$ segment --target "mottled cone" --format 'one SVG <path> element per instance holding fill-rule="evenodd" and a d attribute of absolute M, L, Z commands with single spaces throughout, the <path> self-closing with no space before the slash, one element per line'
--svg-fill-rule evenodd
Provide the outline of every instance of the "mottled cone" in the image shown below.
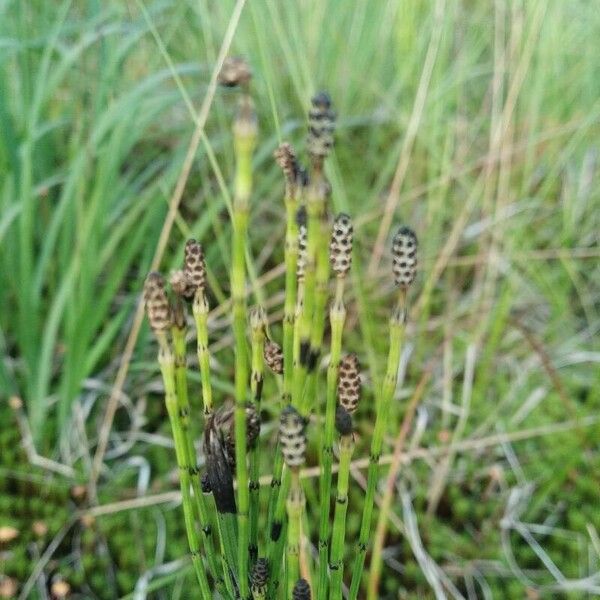
<path fill-rule="evenodd" d="M 251 81 L 252 73 L 248 64 L 243 58 L 235 56 L 225 58 L 224 62 L 218 76 L 218 83 L 225 87 L 234 87 L 247 84 Z"/>
<path fill-rule="evenodd" d="M 330 246 L 330 261 L 332 269 L 338 277 L 343 277 L 347 275 L 351 265 L 352 256 L 353 226 L 350 217 L 344 213 L 340 213 L 336 218 L 333 225 Z"/>
<path fill-rule="evenodd" d="M 284 367 L 284 360 L 283 351 L 280 345 L 271 340 L 267 339 L 264 345 L 264 358 L 267 365 L 275 374 L 282 374 Z"/>
<path fill-rule="evenodd" d="M 296 183 L 298 176 L 299 168 L 295 152 L 292 146 L 288 142 L 284 142 L 274 151 L 274 156 L 277 163 L 282 170 L 287 183 L 292 185 Z"/>
<path fill-rule="evenodd" d="M 335 120 L 336 116 L 331 107 L 331 100 L 329 96 L 326 92 L 321 92 L 312 98 L 309 113 L 307 148 L 309 155 L 314 159 L 321 160 L 328 155 L 333 145 L 333 137 L 335 126 Z"/>
<path fill-rule="evenodd" d="M 293 468 L 301 466 L 305 461 L 306 444 L 305 425 L 305 421 L 301 415 L 289 404 L 281 413 L 279 431 L 279 439 L 285 463 L 288 467 Z"/>
<path fill-rule="evenodd" d="M 307 216 L 305 207 L 301 206 L 296 215 L 296 219 L 298 226 L 298 245 L 297 268 L 297 276 L 298 280 L 303 280 L 305 276 L 307 257 Z"/>
<path fill-rule="evenodd" d="M 352 353 L 343 357 L 339 365 L 337 392 L 339 402 L 349 414 L 353 414 L 356 410 L 360 399 L 361 390 L 360 365 L 356 354 Z"/>
<path fill-rule="evenodd" d="M 206 267 L 203 249 L 200 243 L 193 239 L 191 239 L 186 242 L 184 253 L 184 273 L 188 284 L 194 292 L 199 288 L 204 289 L 206 281 Z"/>
<path fill-rule="evenodd" d="M 269 566 L 267 558 L 259 558 L 256 562 L 251 575 L 251 590 L 253 594 L 258 595 L 266 593 L 269 575 Z"/>
<path fill-rule="evenodd" d="M 170 303 L 165 290 L 165 282 L 163 276 L 156 272 L 151 272 L 146 278 L 144 286 L 144 299 L 146 311 L 151 327 L 156 334 L 163 333 L 169 330 L 172 324 L 172 319 Z"/>
<path fill-rule="evenodd" d="M 308 583 L 305 579 L 299 579 L 294 586 L 292 594 L 292 600 L 311 600 L 311 592 L 310 587 Z"/>
<path fill-rule="evenodd" d="M 350 414 L 343 406 L 338 404 L 336 408 L 335 421 L 335 425 L 336 429 L 340 435 L 345 436 L 351 434 L 353 429 L 352 418 Z"/>
<path fill-rule="evenodd" d="M 189 300 L 193 297 L 195 289 L 189 282 L 184 270 L 176 270 L 171 273 L 170 280 L 171 287 L 174 293 L 179 296 Z"/>
<path fill-rule="evenodd" d="M 392 268 L 396 285 L 403 288 L 408 288 L 412 283 L 416 277 L 417 265 L 417 252 L 418 242 L 415 233 L 409 228 L 405 226 L 401 226 L 397 231 L 393 238 L 392 247 L 392 252 L 393 264 Z"/>
<path fill-rule="evenodd" d="M 207 422 L 206 429 L 212 430 L 222 442 L 226 458 L 229 465 L 232 469 L 235 468 L 235 406 L 230 402 L 220 407 L 214 414 L 210 416 Z M 260 419 L 258 414 L 254 405 L 248 402 L 246 405 L 246 441 L 248 449 L 254 447 L 260 431 Z"/>

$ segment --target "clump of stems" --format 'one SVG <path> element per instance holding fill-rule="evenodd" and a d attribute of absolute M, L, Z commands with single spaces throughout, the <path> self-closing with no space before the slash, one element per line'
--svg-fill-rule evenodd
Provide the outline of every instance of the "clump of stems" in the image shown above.
<path fill-rule="evenodd" d="M 215 589 L 221 597 L 259 600 L 280 597 L 280 580 L 289 600 L 311 599 L 311 565 L 301 560 L 303 532 L 311 536 L 301 475 L 309 446 L 305 429 L 312 414 L 324 425 L 315 431 L 318 442 L 313 455 L 319 455 L 318 542 L 318 559 L 312 584 L 316 599 L 342 599 L 342 590 L 351 461 L 356 444 L 353 419 L 362 394 L 358 355 L 343 351 L 343 335 L 346 318 L 345 289 L 352 263 L 353 227 L 351 218 L 342 212 L 330 222 L 329 207 L 332 190 L 325 174 L 325 160 L 331 152 L 336 118 L 329 96 L 323 92 L 312 97 L 306 146 L 309 168 L 306 172 L 289 142 L 279 145 L 274 156 L 283 174 L 286 215 L 285 250 L 285 290 L 282 341 L 270 334 L 266 312 L 259 306 L 248 312 L 246 297 L 247 239 L 253 176 L 252 160 L 258 133 L 250 92 L 251 71 L 242 59 L 228 58 L 219 79 L 223 86 L 239 88 L 239 105 L 233 128 L 235 172 L 232 218 L 230 285 L 234 359 L 233 403 L 214 396 L 209 347 L 209 310 L 205 256 L 202 245 L 192 238 L 185 244 L 183 266 L 170 275 L 171 298 L 159 273 L 149 273 L 143 291 L 149 322 L 158 342 L 158 358 L 179 469 L 184 519 L 194 571 L 202 598 L 212 598 Z M 417 238 L 410 228 L 399 227 L 392 242 L 392 272 L 399 296 L 389 322 L 390 342 L 385 379 L 376 395 L 376 420 L 371 440 L 367 486 L 349 596 L 358 598 L 370 532 L 383 439 L 395 390 L 407 311 L 407 293 L 416 276 Z M 265 528 L 261 529 L 261 413 L 270 414 L 270 405 L 261 411 L 265 382 L 275 374 L 282 386 L 277 448 L 268 461 L 272 478 Z M 195 326 L 203 412 L 203 448 L 207 470 L 200 475 L 190 425 L 193 421 L 188 391 L 187 312 L 190 302 Z M 320 365 L 326 334 L 326 311 L 329 315 L 329 357 L 323 398 L 319 392 Z M 214 547 L 211 521 L 216 522 L 220 553 Z M 333 467 L 336 447 L 339 461 L 337 479 L 334 488 Z"/>
<path fill-rule="evenodd" d="M 175 378 L 175 357 L 168 339 L 168 332 L 172 322 L 172 314 L 170 304 L 166 293 L 163 277 L 156 273 L 150 273 L 145 281 L 144 296 L 146 310 L 151 327 L 159 342 L 158 360 L 162 376 L 165 393 L 165 402 L 171 425 L 174 440 L 177 463 L 180 470 L 180 482 L 185 524 L 192 561 L 202 597 L 208 600 L 211 596 L 209 584 L 206 572 L 202 563 L 200 541 L 196 528 L 196 514 L 191 493 L 191 477 L 188 446 L 183 428 L 179 420 L 178 401 Z M 201 497 L 197 496 L 196 501 Z"/>

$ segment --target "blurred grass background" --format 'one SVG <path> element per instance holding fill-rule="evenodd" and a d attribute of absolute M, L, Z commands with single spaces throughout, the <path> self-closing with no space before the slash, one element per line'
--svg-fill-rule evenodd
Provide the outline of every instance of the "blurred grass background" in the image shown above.
<path fill-rule="evenodd" d="M 302 148 L 308 100 L 317 89 L 327 88 L 340 115 L 336 149 L 329 171 L 335 208 L 355 217 L 357 245 L 348 344 L 368 369 L 368 398 L 386 349 L 386 317 L 391 288 L 386 255 L 389 226 L 407 221 L 421 238 L 421 272 L 415 296 L 405 378 L 395 408 L 399 420 L 424 370 L 432 373 L 409 441 L 418 458 L 407 467 L 392 511 L 381 597 L 433 597 L 430 578 L 449 578 L 462 597 L 523 598 L 526 593 L 579 598 L 600 593 L 597 494 L 599 482 L 600 314 L 598 142 L 600 109 L 600 16 L 596 3 L 583 0 L 342 1 L 281 2 L 252 0 L 244 8 L 230 50 L 251 62 L 261 135 L 255 163 L 257 175 L 251 221 L 252 301 L 263 301 L 280 332 L 284 215 L 282 183 L 271 153 L 283 138 Z M 186 597 L 185 543 L 176 506 L 158 502 L 140 512 L 116 510 L 106 517 L 87 510 L 96 500 L 78 500 L 72 486 L 87 482 L 106 404 L 131 326 L 143 278 L 149 268 L 202 101 L 234 6 L 232 1 L 5 1 L 0 4 L 0 382 L 1 393 L 0 525 L 16 527 L 20 537 L 1 551 L 0 572 L 44 598 L 30 576 L 37 564 L 48 581 L 60 573 L 85 597 L 111 598 L 130 593 L 146 572 L 174 564 L 157 597 Z M 227 211 L 233 165 L 229 127 L 235 99 L 221 90 L 214 99 L 161 266 L 165 272 L 179 262 L 183 243 L 191 233 L 204 243 L 211 272 L 213 349 L 218 387 L 225 396 L 232 389 L 228 321 L 224 317 L 230 229 Z M 145 324 L 137 343 L 116 416 L 98 492 L 99 504 L 174 489 L 152 349 Z M 361 474 L 357 469 L 349 527 L 358 528 Z M 25 421 L 36 445 L 27 458 L 19 447 Z M 366 402 L 360 412 L 361 434 L 368 440 L 372 409 Z M 35 452 L 61 465 L 52 475 L 43 460 L 29 462 Z M 30 527 L 40 519 L 50 526 L 40 541 Z M 132 548 L 131 535 L 143 527 L 145 548 Z M 23 398 L 23 412 L 7 408 L 10 396 Z M 69 521 L 75 503 L 89 521 Z M 421 562 L 419 543 L 439 566 Z M 49 558 L 42 552 L 65 529 Z"/>

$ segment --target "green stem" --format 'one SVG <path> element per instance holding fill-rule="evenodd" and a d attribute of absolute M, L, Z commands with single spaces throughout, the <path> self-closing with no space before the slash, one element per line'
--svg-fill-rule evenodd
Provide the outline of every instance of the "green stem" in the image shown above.
<path fill-rule="evenodd" d="M 240 596 L 235 593 L 235 575 L 237 571 L 237 523 L 235 514 L 231 513 L 222 513 L 217 511 L 217 525 L 221 542 L 221 550 L 224 558 L 223 562 L 223 566 L 226 571 L 226 579 L 227 589 L 234 599 Z"/>
<path fill-rule="evenodd" d="M 190 491 L 190 470 L 187 461 L 187 451 L 178 417 L 178 404 L 176 392 L 175 359 L 171 349 L 165 345 L 160 348 L 158 359 L 163 379 L 165 391 L 165 402 L 171 425 L 175 445 L 176 457 L 180 473 L 180 482 L 185 526 L 193 565 L 200 588 L 202 598 L 208 600 L 212 598 L 207 577 L 204 568 L 200 552 L 200 542 L 195 526 L 194 511 Z"/>
<path fill-rule="evenodd" d="M 240 113 L 234 126 L 234 140 L 236 163 L 235 190 L 233 212 L 231 287 L 233 310 L 233 329 L 235 344 L 235 442 L 238 522 L 238 568 L 240 595 L 244 600 L 250 598 L 248 570 L 249 566 L 248 554 L 249 540 L 249 500 L 246 427 L 246 410 L 248 375 L 246 327 L 245 274 L 245 252 L 248 222 L 249 201 L 252 187 L 252 156 L 256 140 L 256 127 L 249 97 L 243 97 Z"/>
<path fill-rule="evenodd" d="M 319 549 L 318 592 L 317 597 L 325 599 L 327 592 L 328 556 L 329 544 L 329 520 L 332 477 L 333 447 L 336 401 L 336 393 L 342 344 L 342 336 L 346 313 L 343 301 L 344 278 L 337 278 L 336 283 L 336 295 L 330 311 L 331 335 L 331 356 L 327 374 L 327 384 L 325 418 L 322 452 L 322 467 L 320 481 L 320 499 Z"/>
<path fill-rule="evenodd" d="M 303 318 L 304 308 L 305 286 L 305 277 L 297 281 L 297 290 L 294 322 L 293 335 L 293 359 L 294 373 L 300 362 L 300 324 Z"/>
<path fill-rule="evenodd" d="M 269 497 L 268 514 L 268 531 L 271 532 L 274 521 L 274 514 L 280 493 L 283 473 L 283 457 L 280 450 L 279 445 L 277 445 L 273 466 L 271 488 Z M 300 325 L 302 318 L 304 293 L 305 287 L 304 282 L 304 278 L 297 280 L 297 291 L 293 332 L 293 358 L 292 363 L 294 367 L 294 372 L 298 368 L 300 361 Z M 293 393 L 292 401 L 296 395 Z M 293 404 L 298 408 L 297 404 Z"/>
<path fill-rule="evenodd" d="M 405 307 L 405 291 L 401 289 L 398 304 L 389 321 L 390 335 L 390 344 L 387 363 L 386 374 L 382 386 L 377 408 L 377 415 L 371 445 L 366 494 L 359 537 L 359 549 L 354 564 L 349 599 L 356 600 L 358 595 L 369 539 L 376 487 L 379 475 L 379 462 L 385 430 L 388 423 L 391 402 L 396 388 L 400 356 L 404 333 Z"/>
<path fill-rule="evenodd" d="M 315 281 L 312 326 L 311 325 L 310 348 L 307 368 L 308 380 L 300 404 L 303 414 L 308 412 L 312 407 L 317 397 L 316 390 L 317 371 L 322 348 L 322 343 L 324 334 L 326 309 L 329 293 L 329 276 L 330 272 L 329 245 L 330 229 L 325 213 L 325 207 L 324 200 L 321 200 L 319 213 Z"/>
<path fill-rule="evenodd" d="M 339 465 L 336 500 L 332 536 L 332 541 L 330 562 L 331 576 L 330 600 L 342 600 L 343 563 L 344 547 L 348 501 L 348 495 L 350 464 L 355 445 L 353 434 L 345 436 L 341 436 L 339 446 Z"/>
<path fill-rule="evenodd" d="M 250 495 L 250 538 L 249 549 L 251 564 L 255 561 L 258 555 L 258 517 L 260 501 L 260 486 L 259 481 L 260 469 L 259 438 L 250 454 L 250 481 L 249 485 Z M 257 413 L 260 420 L 260 408 L 263 384 L 264 362 L 264 350 L 265 332 L 261 322 L 259 326 L 253 327 L 252 336 L 252 363 L 251 390 Z"/>
<path fill-rule="evenodd" d="M 279 585 L 279 573 L 281 568 L 284 551 L 284 543 L 286 539 L 286 525 L 285 521 L 286 507 L 286 501 L 291 484 L 291 473 L 289 469 L 285 468 L 282 474 L 281 483 L 274 512 L 272 525 L 269 531 L 270 536 L 269 555 L 270 574 L 269 591 L 269 597 L 276 597 L 277 590 Z"/>
<path fill-rule="evenodd" d="M 291 400 L 293 380 L 293 369 L 294 337 L 297 283 L 296 275 L 298 252 L 298 226 L 296 221 L 297 203 L 292 190 L 287 190 L 285 199 L 287 222 L 286 226 L 285 257 L 286 274 L 285 279 L 285 295 L 283 329 L 284 374 L 283 387 L 283 405 L 288 404 Z"/>
<path fill-rule="evenodd" d="M 291 363 L 285 358 L 285 340 L 284 344 L 284 397 L 286 393 L 285 382 L 286 373 L 289 378 L 288 382 L 292 387 L 292 403 L 298 408 L 296 401 L 297 396 L 293 386 L 295 374 L 300 364 L 300 325 L 303 319 L 305 287 L 305 277 L 296 279 L 298 252 L 298 228 L 296 222 L 296 212 L 292 215 L 288 214 L 288 231 L 290 226 L 289 219 L 293 217 L 295 232 L 295 247 L 296 251 L 292 274 L 296 283 L 294 287 L 296 293 L 292 331 L 292 359 Z M 271 533 L 274 523 L 274 515 L 280 494 L 283 471 L 283 458 L 278 444 L 277 446 L 273 464 L 271 488 L 269 496 L 268 510 L 267 531 Z M 287 262 L 288 258 L 286 255 L 286 286 L 290 268 Z M 293 370 L 285 368 L 286 364 L 293 364 Z M 286 307 L 288 301 L 286 290 Z M 286 326 L 284 321 L 284 335 Z"/>
<path fill-rule="evenodd" d="M 291 598 L 294 584 L 299 578 L 300 574 L 299 561 L 301 537 L 301 524 L 305 501 L 304 494 L 300 483 L 298 470 L 294 469 L 291 473 L 291 485 L 286 504 L 288 517 L 287 543 L 286 558 L 287 598 Z"/>
<path fill-rule="evenodd" d="M 299 312 L 297 318 L 299 319 L 298 330 L 299 355 L 298 360 L 294 365 L 294 373 L 292 395 L 292 404 L 300 410 L 302 403 L 305 382 L 308 370 L 310 358 L 311 329 L 312 327 L 315 301 L 317 255 L 320 238 L 320 225 L 324 204 L 319 193 L 319 185 L 317 181 L 310 186 L 307 201 L 307 243 L 305 276 L 302 302 L 298 304 Z"/>
<path fill-rule="evenodd" d="M 192 436 L 190 430 L 190 409 L 187 385 L 185 328 L 175 325 L 172 329 L 175 369 L 177 408 L 177 419 L 183 445 L 193 497 L 193 506 L 195 517 L 199 522 L 204 538 L 208 563 L 213 577 L 218 587 L 222 588 L 223 583 L 219 566 L 213 545 L 210 518 L 203 494 L 201 493 L 198 476 L 197 458 Z"/>
<path fill-rule="evenodd" d="M 203 290 L 198 288 L 195 295 L 192 308 L 197 332 L 197 353 L 201 379 L 203 406 L 203 411 L 206 419 L 213 411 L 213 407 L 212 390 L 210 372 L 210 361 L 208 331 L 208 326 L 207 321 L 209 309 L 209 305 Z"/>

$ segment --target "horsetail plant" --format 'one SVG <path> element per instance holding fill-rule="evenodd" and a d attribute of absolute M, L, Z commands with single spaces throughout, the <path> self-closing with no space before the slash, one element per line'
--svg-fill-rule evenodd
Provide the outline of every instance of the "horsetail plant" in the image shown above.
<path fill-rule="evenodd" d="M 286 211 L 285 264 L 286 271 L 285 282 L 285 297 L 283 331 L 283 347 L 284 361 L 289 367 L 284 374 L 284 402 L 287 403 L 291 401 L 292 381 L 293 372 L 291 368 L 293 357 L 294 323 L 296 306 L 297 281 L 296 274 L 299 246 L 298 224 L 296 218 L 299 202 L 299 196 L 302 190 L 303 172 L 298 163 L 295 151 L 289 143 L 285 142 L 278 147 L 274 154 L 275 160 L 282 170 L 285 182 L 284 200 Z"/>
<path fill-rule="evenodd" d="M 311 583 L 312 563 L 300 553 L 303 534 L 319 543 L 313 590 L 315 598 L 341 600 L 351 463 L 355 445 L 353 418 L 362 392 L 358 355 L 344 351 L 343 334 L 346 319 L 345 288 L 352 261 L 353 227 L 351 217 L 342 213 L 330 222 L 328 205 L 333 191 L 324 173 L 325 161 L 332 149 L 335 117 L 329 96 L 323 92 L 312 97 L 307 142 L 309 172 L 302 168 L 295 150 L 287 143 L 280 144 L 274 156 L 283 174 L 286 217 L 285 248 L 285 291 L 282 340 L 269 332 L 265 311 L 260 307 L 247 311 L 246 269 L 247 236 L 253 176 L 252 161 L 257 135 L 257 125 L 249 92 L 250 70 L 240 58 L 227 60 L 219 79 L 223 86 L 239 88 L 239 109 L 233 126 L 235 175 L 232 209 L 232 244 L 230 278 L 231 308 L 234 353 L 233 400 L 219 398 L 212 384 L 209 344 L 209 308 L 204 250 L 193 238 L 186 242 L 182 267 L 170 275 L 170 297 L 160 274 L 148 274 L 143 292 L 150 325 L 158 341 L 158 357 L 179 470 L 184 521 L 195 575 L 202 599 L 222 598 L 226 600 L 311 599 Z M 406 295 L 415 278 L 417 241 L 413 231 L 402 226 L 392 239 L 393 275 L 399 290 L 398 301 L 390 319 L 390 345 L 385 379 L 376 396 L 376 420 L 371 442 L 367 487 L 349 597 L 358 597 L 369 536 L 384 435 L 395 387 L 406 316 Z M 200 477 L 191 424 L 195 423 L 190 403 L 186 341 L 190 303 L 196 332 L 203 418 L 203 450 L 206 468 Z M 268 427 L 261 436 L 261 415 L 272 414 L 271 396 L 262 394 L 273 375 L 283 380 L 277 447 L 269 461 L 260 459 L 261 442 L 269 437 Z M 302 468 L 308 456 L 319 455 L 318 509 L 306 501 L 301 481 Z M 268 502 L 260 495 L 261 463 L 270 463 L 271 487 Z M 318 446 L 310 449 L 305 430 L 310 419 L 324 424 L 317 434 Z M 320 360 L 328 337 L 329 359 L 324 390 L 320 395 Z M 337 480 L 334 487 L 333 464 L 336 445 L 339 459 Z M 310 517 L 318 511 L 318 533 L 309 529 Z M 329 333 L 324 327 L 329 302 Z M 218 540 L 220 552 L 216 552 L 213 543 Z M 332 494 L 336 498 L 331 515 Z"/>
<path fill-rule="evenodd" d="M 343 564 L 344 547 L 348 501 L 349 477 L 351 460 L 355 445 L 353 432 L 352 415 L 340 403 L 336 410 L 335 428 L 339 434 L 339 463 L 336 499 L 332 532 L 332 544 L 330 557 L 331 583 L 329 596 L 331 600 L 341 600 L 342 596 Z"/>
<path fill-rule="evenodd" d="M 244 94 L 241 99 L 240 109 L 234 125 L 234 143 L 236 163 L 235 189 L 233 207 L 232 262 L 230 275 L 235 346 L 235 430 L 236 472 L 238 503 L 238 559 L 240 594 L 242 598 L 249 598 L 248 567 L 249 529 L 249 500 L 248 477 L 246 458 L 246 412 L 248 364 L 247 360 L 245 285 L 245 256 L 249 206 L 252 184 L 252 156 L 256 142 L 257 132 L 256 119 L 249 94 Z"/>
<path fill-rule="evenodd" d="M 321 456 L 322 466 L 320 485 L 319 557 L 318 597 L 325 597 L 327 593 L 329 540 L 329 520 L 332 474 L 334 426 L 335 419 L 336 389 L 341 355 L 343 331 L 346 315 L 346 310 L 343 300 L 344 285 L 350 269 L 353 237 L 353 227 L 349 216 L 342 213 L 335 220 L 329 246 L 329 260 L 336 277 L 335 297 L 330 309 L 331 342 L 330 361 L 327 373 L 325 424 Z"/>
<path fill-rule="evenodd" d="M 192 561 L 203 599 L 209 600 L 211 596 L 207 575 L 202 562 L 199 537 L 196 529 L 195 516 L 190 489 L 190 471 L 188 461 L 188 452 L 183 436 L 183 432 L 178 419 L 178 402 L 175 379 L 175 358 L 170 344 L 168 340 L 168 332 L 173 322 L 171 307 L 166 293 L 164 280 L 160 274 L 153 272 L 147 276 L 144 288 L 144 298 L 146 310 L 151 327 L 156 336 L 159 343 L 158 360 L 163 380 L 165 392 L 165 403 L 169 417 L 174 441 L 177 462 L 180 472 L 180 486 L 181 490 L 185 524 Z"/>
<path fill-rule="evenodd" d="M 322 92 L 312 97 L 307 140 L 307 147 L 310 160 L 310 172 L 302 182 L 304 192 L 304 206 L 300 206 L 299 219 L 298 244 L 299 248 L 297 268 L 298 282 L 294 350 L 292 402 L 303 416 L 307 416 L 315 399 L 317 362 L 320 356 L 324 327 L 324 313 L 327 300 L 329 275 L 327 201 L 331 193 L 331 188 L 323 172 L 323 164 L 332 147 L 335 118 L 328 93 Z M 276 484 L 272 489 L 278 491 L 277 499 L 273 498 L 268 515 L 273 515 L 271 526 L 273 553 L 279 553 L 282 542 L 280 536 L 282 527 L 281 520 L 285 512 L 285 500 L 290 484 L 290 471 L 283 472 L 280 485 L 277 470 L 273 475 Z M 306 224 L 306 243 L 303 239 L 303 220 Z M 280 468 L 276 459 L 275 467 Z M 277 574 L 277 564 L 273 572 Z M 310 373 L 308 384 L 306 380 Z"/>
<path fill-rule="evenodd" d="M 205 292 L 206 274 L 206 268 L 203 248 L 196 240 L 191 239 L 186 242 L 184 253 L 184 267 L 182 272 L 185 282 L 184 294 L 191 295 L 193 300 L 192 309 L 197 335 L 197 353 L 202 385 L 202 395 L 204 416 L 208 417 L 213 411 L 212 390 L 210 375 L 210 359 L 208 345 L 208 326 L 207 322 L 209 307 Z"/>
<path fill-rule="evenodd" d="M 393 237 L 392 247 L 393 273 L 395 282 L 399 290 L 397 304 L 389 320 L 390 340 L 386 371 L 377 404 L 377 414 L 371 444 L 366 494 L 359 537 L 359 547 L 354 564 L 349 598 L 356 600 L 359 591 L 370 532 L 375 496 L 375 490 L 379 474 L 379 462 L 383 441 L 383 437 L 388 420 L 391 402 L 396 388 L 401 350 L 404 336 L 407 311 L 407 293 L 416 276 L 417 262 L 417 239 L 415 234 L 409 227 L 401 226 Z"/>
<path fill-rule="evenodd" d="M 189 481 L 195 501 L 193 506 L 197 520 L 202 524 L 202 529 L 210 548 L 212 548 L 211 530 L 209 512 L 201 492 L 200 483 L 197 477 L 198 471 L 196 451 L 190 429 L 190 407 L 188 393 L 187 375 L 186 328 L 186 308 L 183 300 L 193 295 L 196 286 L 203 287 L 205 278 L 191 277 L 185 270 L 176 272 L 171 277 L 171 287 L 175 296 L 171 312 L 172 316 L 172 326 L 171 330 L 174 350 L 177 408 L 177 415 L 189 473 Z M 218 573 L 217 558 L 213 553 L 209 553 L 207 559 L 210 563 L 213 574 Z"/>
<path fill-rule="evenodd" d="M 305 500 L 299 477 L 299 468 L 304 464 L 306 449 L 305 421 L 295 408 L 289 405 L 282 412 L 280 420 L 279 439 L 285 463 L 291 474 L 291 483 L 287 500 L 288 528 L 288 536 L 286 558 L 286 575 L 288 582 L 289 593 L 292 593 L 294 583 L 299 579 L 299 557 L 300 551 L 302 514 L 304 509 Z"/>
<path fill-rule="evenodd" d="M 333 134 L 335 126 L 335 114 L 331 107 L 331 99 L 327 93 L 322 92 L 313 97 L 309 118 L 307 145 L 311 166 L 306 194 L 307 228 L 307 245 L 305 265 L 304 300 L 300 308 L 300 323 L 299 327 L 300 339 L 300 357 L 299 364 L 295 366 L 293 400 L 303 414 L 308 410 L 304 399 L 304 383 L 308 372 L 314 374 L 320 353 L 324 324 L 324 314 L 327 296 L 327 288 L 329 269 L 327 246 L 328 231 L 327 216 L 327 201 L 331 193 L 331 188 L 323 171 L 324 160 L 329 154 L 333 144 Z M 311 394 L 307 394 L 308 402 Z"/>

